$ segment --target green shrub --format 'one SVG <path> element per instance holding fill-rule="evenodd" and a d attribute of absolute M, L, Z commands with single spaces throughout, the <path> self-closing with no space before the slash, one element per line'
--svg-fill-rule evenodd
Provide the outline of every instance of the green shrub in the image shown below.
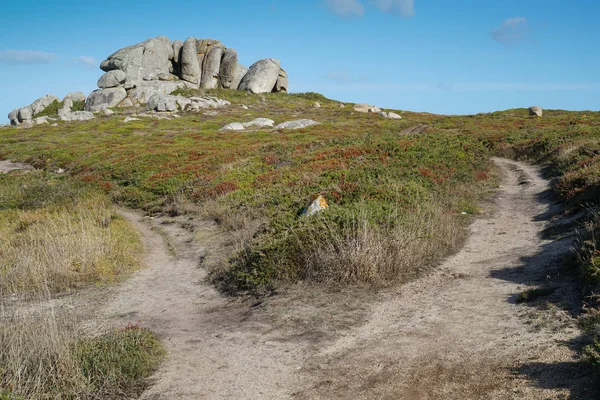
<path fill-rule="evenodd" d="M 113 398 L 138 394 L 143 390 L 146 384 L 146 379 L 154 372 L 164 355 L 164 350 L 159 340 L 148 330 L 131 324 L 125 328 L 113 331 L 103 336 L 78 340 L 75 346 L 75 355 L 82 374 L 88 385 L 88 391 L 96 397 Z"/>
<path fill-rule="evenodd" d="M 55 100 L 47 106 L 44 110 L 39 113 L 34 115 L 33 117 L 35 118 L 37 117 L 41 117 L 45 116 L 54 117 L 58 116 L 58 112 L 64 105 L 64 103 L 57 100 Z"/>

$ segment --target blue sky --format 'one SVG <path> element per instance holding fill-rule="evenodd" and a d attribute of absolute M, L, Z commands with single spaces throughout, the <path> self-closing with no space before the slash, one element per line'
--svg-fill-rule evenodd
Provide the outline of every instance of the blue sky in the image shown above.
<path fill-rule="evenodd" d="M 238 51 L 241 62 L 247 66 L 262 58 L 278 58 L 290 75 L 290 91 L 316 91 L 341 101 L 370 103 L 386 108 L 452 114 L 466 114 L 537 105 L 550 109 L 598 110 L 600 102 L 600 54 L 597 50 L 600 34 L 597 22 L 600 12 L 600 2 L 593 0 L 488 0 L 484 1 L 466 0 L 257 0 L 201 1 L 183 0 L 169 3 L 154 1 L 21 1 L 3 4 L 4 18 L 0 28 L 0 114 L 5 115 L 14 108 L 26 105 L 47 92 L 61 96 L 71 91 L 92 92 L 101 73 L 98 63 L 119 48 L 161 35 L 182 40 L 189 36 L 217 39 Z"/>

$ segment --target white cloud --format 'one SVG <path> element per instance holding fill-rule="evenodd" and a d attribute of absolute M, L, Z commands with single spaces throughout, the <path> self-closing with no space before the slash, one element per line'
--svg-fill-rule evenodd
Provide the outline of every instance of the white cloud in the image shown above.
<path fill-rule="evenodd" d="M 99 63 L 94 57 L 81 55 L 83 56 L 74 57 L 75 62 L 76 60 L 82 67 L 90 69 L 95 68 L 99 66 Z"/>
<path fill-rule="evenodd" d="M 327 75 L 327 79 L 328 79 L 338 84 L 344 84 L 351 83 L 364 82 L 368 80 L 366 77 L 354 77 L 350 75 L 347 71 L 330 71 Z"/>
<path fill-rule="evenodd" d="M 528 20 L 524 17 L 513 17 L 506 20 L 496 29 L 491 32 L 490 34 L 493 40 L 501 44 L 508 45 L 513 45 L 531 41 L 531 36 L 528 24 Z"/>
<path fill-rule="evenodd" d="M 0 63 L 5 64 L 45 64 L 50 62 L 56 58 L 56 55 L 40 51 L 14 50 L 7 50 L 3 51 L 0 51 Z"/>
<path fill-rule="evenodd" d="M 325 6 L 331 10 L 335 14 L 341 17 L 362 17 L 364 14 L 364 5 L 357 0 L 325 0 L 324 2 Z"/>
<path fill-rule="evenodd" d="M 400 15 L 403 17 L 407 18 L 411 17 L 415 15 L 414 0 L 374 0 L 373 2 L 376 7 L 385 13 Z"/>

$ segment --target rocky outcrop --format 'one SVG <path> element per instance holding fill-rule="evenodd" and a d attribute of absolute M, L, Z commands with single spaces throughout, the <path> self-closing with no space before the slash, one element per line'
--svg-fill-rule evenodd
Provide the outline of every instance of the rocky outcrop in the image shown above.
<path fill-rule="evenodd" d="M 211 89 L 220 88 L 234 90 L 243 90 L 254 93 L 279 92 L 288 92 L 288 77 L 286 71 L 281 68 L 279 60 L 267 59 L 256 62 L 249 69 L 238 63 L 238 54 L 234 49 L 228 48 L 217 40 L 189 37 L 184 42 L 171 40 L 163 35 L 118 50 L 101 62 L 100 69 L 105 72 L 97 81 L 98 90 L 93 91 L 87 98 L 82 92 L 72 93 L 66 96 L 57 116 L 64 120 L 79 120 L 90 117 L 88 113 L 71 115 L 74 103 L 85 101 L 85 111 L 94 113 L 101 112 L 114 107 L 137 107 L 145 104 L 155 95 L 170 95 L 178 89 Z M 33 126 L 35 117 L 59 98 L 47 94 L 30 105 L 11 111 L 8 116 L 12 126 L 22 125 Z M 200 101 L 191 101 L 184 107 L 193 110 L 211 107 L 218 102 L 213 99 L 204 99 Z"/>
<path fill-rule="evenodd" d="M 33 126 L 37 122 L 33 120 L 37 115 L 43 112 L 48 106 L 56 101 L 60 101 L 58 97 L 50 94 L 44 96 L 37 99 L 31 104 L 11 111 L 8 115 L 8 117 L 12 126 L 17 126 L 21 125 L 28 126 Z"/>
<path fill-rule="evenodd" d="M 48 106 L 59 100 L 58 96 L 50 95 L 46 95 L 36 100 L 30 105 L 11 111 L 8 116 L 13 126 L 31 127 L 37 125 L 44 124 L 48 124 L 52 121 L 59 119 L 63 121 L 81 121 L 93 119 L 94 115 L 88 111 L 72 110 L 75 102 L 83 103 L 86 99 L 84 94 L 80 92 L 69 93 L 63 98 L 61 108 L 58 109 L 55 117 L 47 116 L 37 117 L 37 115 L 45 111 Z"/>
<path fill-rule="evenodd" d="M 528 109 L 530 117 L 531 116 L 543 117 L 543 110 L 541 107 L 537 106 L 533 106 Z"/>
<path fill-rule="evenodd" d="M 288 90 L 288 74 L 280 67 L 280 61 L 273 59 L 260 60 L 249 69 L 238 64 L 238 55 L 236 51 L 225 46 L 219 40 L 190 37 L 183 42 L 171 40 L 161 36 L 118 50 L 101 63 L 100 68 L 106 73 L 98 79 L 98 88 L 103 89 L 124 88 L 128 93 L 116 106 L 129 107 L 144 104 L 155 94 L 171 94 L 175 87 L 213 89 L 217 88 L 246 90 L 253 93 L 284 92 Z M 85 109 L 100 109 L 114 106 L 112 101 L 104 106 L 98 101 L 113 99 L 106 93 L 97 91 L 89 99 L 94 103 Z M 162 87 L 163 82 L 172 82 L 172 86 Z M 147 83 L 157 83 L 156 87 Z M 107 92 L 113 94 L 117 92 Z"/>

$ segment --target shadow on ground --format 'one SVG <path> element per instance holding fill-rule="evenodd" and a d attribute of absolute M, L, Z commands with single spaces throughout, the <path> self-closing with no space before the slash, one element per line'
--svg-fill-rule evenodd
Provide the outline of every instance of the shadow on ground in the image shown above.
<path fill-rule="evenodd" d="M 583 303 L 583 287 L 581 277 L 575 263 L 575 256 L 572 250 L 577 238 L 574 230 L 581 226 L 579 215 L 565 215 L 565 208 L 556 202 L 554 194 L 548 190 L 537 195 L 539 203 L 549 205 L 545 211 L 534 217 L 535 221 L 547 222 L 547 226 L 539 236 L 546 241 L 535 255 L 522 257 L 517 265 L 490 272 L 491 277 L 516 283 L 523 285 L 523 291 L 532 288 L 552 288 L 551 293 L 521 304 L 541 312 L 546 312 L 553 306 L 567 313 L 571 320 L 579 317 Z M 582 361 L 547 363 L 543 362 L 532 362 L 521 365 L 513 370 L 515 374 L 524 377 L 531 385 L 545 389 L 567 389 L 570 393 L 569 400 L 585 400 L 600 399 L 600 370 L 586 361 Z M 584 347 L 591 342 L 588 336 L 583 334 L 568 342 L 559 342 L 556 346 L 567 346 L 577 354 L 581 355 Z M 514 293 L 506 299 L 511 303 L 518 303 L 521 293 Z M 565 325 L 558 323 L 554 329 L 563 329 Z"/>

